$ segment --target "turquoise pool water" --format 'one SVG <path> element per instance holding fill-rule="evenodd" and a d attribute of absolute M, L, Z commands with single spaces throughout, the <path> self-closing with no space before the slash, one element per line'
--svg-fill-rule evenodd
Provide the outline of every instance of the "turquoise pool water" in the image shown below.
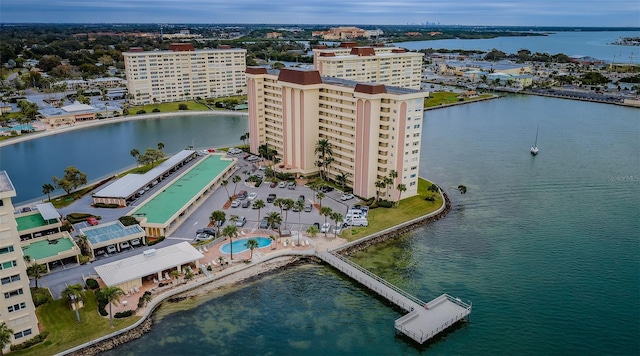
<path fill-rule="evenodd" d="M 234 253 L 240 253 L 249 249 L 246 246 L 247 241 L 251 238 L 242 238 L 244 239 L 235 240 L 232 244 L 228 243 L 225 244 L 220 247 L 220 251 L 225 254 L 231 254 L 231 245 L 232 245 Z M 267 237 L 258 237 L 253 239 L 258 240 L 258 248 L 266 247 L 271 245 L 272 240 Z"/>

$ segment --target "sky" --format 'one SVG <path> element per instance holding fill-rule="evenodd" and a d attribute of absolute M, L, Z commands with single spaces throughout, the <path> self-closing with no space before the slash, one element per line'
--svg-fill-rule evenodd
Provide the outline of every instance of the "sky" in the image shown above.
<path fill-rule="evenodd" d="M 378 25 L 438 23 L 445 25 L 540 26 L 596 27 L 640 27 L 640 0 L 394 0 L 201 0 L 1 0 L 0 5 L 0 23 L 30 22 L 35 23 L 201 23 L 209 24 L 226 23 L 271 24 L 327 24 Z"/>

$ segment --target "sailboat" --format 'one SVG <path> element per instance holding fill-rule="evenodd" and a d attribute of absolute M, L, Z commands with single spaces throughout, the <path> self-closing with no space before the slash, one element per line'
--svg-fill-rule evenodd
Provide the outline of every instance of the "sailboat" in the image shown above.
<path fill-rule="evenodd" d="M 538 131 L 538 127 L 537 126 L 536 133 L 536 137 L 534 145 L 531 147 L 530 152 L 534 156 L 538 154 L 539 150 L 537 146 Z"/>

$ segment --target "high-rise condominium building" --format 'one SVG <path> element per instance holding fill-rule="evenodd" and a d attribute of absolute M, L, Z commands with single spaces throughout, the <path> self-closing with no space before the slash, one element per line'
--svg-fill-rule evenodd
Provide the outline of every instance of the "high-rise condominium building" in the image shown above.
<path fill-rule="evenodd" d="M 423 103 L 428 93 L 416 90 L 369 83 L 359 83 L 338 78 L 322 77 L 317 70 L 287 68 L 277 71 L 254 67 L 247 67 L 247 85 L 249 106 L 250 148 L 252 152 L 258 152 L 261 145 L 267 144 L 269 149 L 276 149 L 280 161 L 275 170 L 302 175 L 313 175 L 319 173 L 317 147 L 319 140 L 326 140 L 332 148 L 331 160 L 326 170 L 329 177 L 335 179 L 340 176 L 346 178 L 347 185 L 353 188 L 355 194 L 362 197 L 372 197 L 379 193 L 383 199 L 397 200 L 399 195 L 398 184 L 404 184 L 406 191 L 401 193 L 401 198 L 417 194 L 417 186 L 421 140 Z M 398 173 L 390 188 L 377 193 L 376 182 L 391 176 L 393 171 Z"/>
<path fill-rule="evenodd" d="M 129 52 L 123 52 L 124 57 L 128 91 L 131 96 L 131 102 L 136 105 L 163 102 L 170 102 L 200 98 L 227 96 L 245 94 L 246 82 L 245 78 L 246 60 L 246 50 L 224 46 L 220 46 L 216 49 L 209 49 L 195 50 L 192 44 L 175 43 L 171 45 L 168 51 L 144 51 L 140 48 L 130 48 Z"/>
<path fill-rule="evenodd" d="M 374 83 L 420 90 L 422 72 L 422 65 L 424 54 L 419 52 L 408 52 L 404 49 L 395 47 L 359 47 L 353 42 L 343 42 L 339 48 L 324 48 L 327 46 L 319 46 L 314 49 L 314 68 L 319 71 L 321 76 L 341 78 L 359 82 Z"/>
<path fill-rule="evenodd" d="M 38 323 L 30 291 L 29 280 L 26 270 L 26 265 L 20 243 L 20 237 L 18 232 L 11 198 L 17 195 L 6 171 L 0 171 L 0 323 L 5 323 L 13 332 L 11 339 L 11 344 L 18 344 L 26 341 L 39 334 Z"/>

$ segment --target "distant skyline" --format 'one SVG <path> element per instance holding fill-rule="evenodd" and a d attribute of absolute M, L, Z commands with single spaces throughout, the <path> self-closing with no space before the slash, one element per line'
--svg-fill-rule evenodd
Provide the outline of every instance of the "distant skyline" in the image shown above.
<path fill-rule="evenodd" d="M 470 0 L 399 0 L 395 1 L 383 0 L 295 0 L 268 1 L 260 0 L 110 0 L 106 1 L 88 0 L 22 0 L 18 1 L 1 1 L 0 6 L 0 23 L 208 23 L 287 24 L 333 24 L 394 25 L 433 23 L 445 25 L 528 26 L 609 27 L 640 27 L 640 2 L 636 0 L 491 0 L 484 1 Z"/>

